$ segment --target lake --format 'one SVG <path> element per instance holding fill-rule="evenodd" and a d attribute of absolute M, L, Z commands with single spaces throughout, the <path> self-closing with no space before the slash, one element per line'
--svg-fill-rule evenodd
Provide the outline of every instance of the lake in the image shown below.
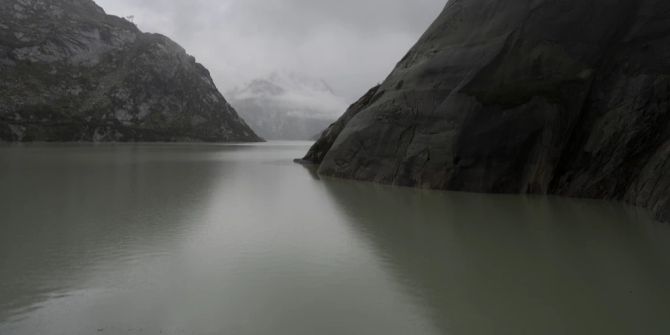
<path fill-rule="evenodd" d="M 299 335 L 562 334 L 670 334 L 670 225 L 654 222 L 647 212 L 615 203 L 547 197 L 471 194 L 409 189 L 320 178 L 310 169 L 291 162 L 306 152 L 309 142 L 275 142 L 249 145 L 176 144 L 41 144 L 0 146 L 0 334 L 166 334 Z"/>

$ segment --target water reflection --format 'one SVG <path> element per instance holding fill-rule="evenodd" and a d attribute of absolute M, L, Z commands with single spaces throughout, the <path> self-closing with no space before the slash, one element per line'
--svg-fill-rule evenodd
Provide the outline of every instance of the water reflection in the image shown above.
<path fill-rule="evenodd" d="M 262 334 L 308 335 L 326 332 L 337 334 L 438 334 L 423 306 L 403 291 L 358 233 L 347 224 L 348 217 L 340 215 L 321 182 L 313 179 L 290 160 L 307 150 L 308 144 L 269 144 L 247 146 L 113 145 L 42 145 L 0 148 L 0 190 L 3 215 L 0 278 L 0 334 L 86 334 L 97 333 L 114 334 Z"/>
<path fill-rule="evenodd" d="M 549 198 L 483 195 L 412 190 L 324 179 L 324 183 L 334 200 L 349 219 L 352 227 L 367 238 L 387 267 L 405 285 L 405 289 L 421 299 L 432 310 L 432 318 L 444 334 L 667 334 L 670 330 L 670 320 L 664 312 L 670 310 L 670 248 L 666 242 L 670 236 L 667 226 L 651 221 L 646 212 L 605 202 Z"/>
<path fill-rule="evenodd" d="M 168 256 L 177 238 L 202 220 L 192 215 L 200 213 L 198 209 L 206 204 L 214 184 L 224 181 L 227 170 L 208 161 L 222 150 L 213 147 L 204 154 L 189 155 L 189 147 L 177 148 L 157 145 L 143 148 L 140 155 L 137 146 L 100 145 L 94 148 L 66 145 L 3 147 L 0 163 L 0 210 L 2 217 L 2 233 L 0 237 L 0 321 L 23 315 L 41 306 L 42 302 L 67 296 L 73 291 L 80 292 L 95 288 L 85 283 L 94 276 L 104 277 L 125 266 L 139 262 L 139 258 Z M 122 285 L 129 285 L 134 280 L 130 275 Z"/>
<path fill-rule="evenodd" d="M 288 335 L 337 334 L 431 335 L 438 334 L 666 334 L 670 328 L 664 313 L 669 309 L 670 227 L 651 222 L 646 213 L 603 202 L 433 192 L 325 179 L 290 162 L 310 146 L 304 143 L 273 143 L 253 145 L 37 145 L 0 147 L 0 334 L 96 334 L 100 328 L 104 334 L 284 334 Z"/>

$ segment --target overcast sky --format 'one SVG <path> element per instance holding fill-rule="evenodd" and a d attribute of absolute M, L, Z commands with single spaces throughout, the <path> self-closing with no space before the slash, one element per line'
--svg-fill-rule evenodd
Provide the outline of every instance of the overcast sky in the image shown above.
<path fill-rule="evenodd" d="M 220 90 L 224 92 L 258 77 L 263 77 L 275 71 L 294 72 L 324 80 L 332 86 L 336 92 L 352 102 L 377 82 L 381 82 L 436 17 L 446 4 L 446 0 L 94 0 L 109 13 L 120 16 L 134 15 L 136 24 L 144 31 L 164 34 L 179 43 L 209 69 Z"/>

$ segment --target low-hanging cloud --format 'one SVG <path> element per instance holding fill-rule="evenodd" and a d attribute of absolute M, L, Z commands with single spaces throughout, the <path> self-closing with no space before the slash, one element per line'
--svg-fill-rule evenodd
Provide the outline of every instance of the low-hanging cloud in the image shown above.
<path fill-rule="evenodd" d="M 321 79 L 329 83 L 337 93 L 353 101 L 371 86 L 383 80 L 397 62 L 415 42 L 444 7 L 447 0 L 214 0 L 96 0 L 108 13 L 120 16 L 134 16 L 134 20 L 142 30 L 167 35 L 183 46 L 211 71 L 215 81 L 222 91 L 228 91 L 251 80 L 278 71 L 286 71 Z"/>

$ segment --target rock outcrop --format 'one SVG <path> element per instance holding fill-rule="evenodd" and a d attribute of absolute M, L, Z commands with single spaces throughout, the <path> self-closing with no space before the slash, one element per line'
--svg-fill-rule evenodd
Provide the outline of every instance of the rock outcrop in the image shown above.
<path fill-rule="evenodd" d="M 108 15 L 91 0 L 2 0 L 0 4 L 0 113 L 0 140 L 9 141 L 256 141 L 260 140 L 218 91 L 207 70 L 179 46 L 165 36 L 143 33 L 133 24 L 124 19 Z"/>
<path fill-rule="evenodd" d="M 407 186 L 477 192 L 550 194 L 616 200 L 651 209 L 661 220 L 670 220 L 670 12 L 670 2 L 659 0 L 451 0 L 438 18 L 372 96 L 359 100 L 316 144 L 304 160 L 320 165 L 319 173 L 323 175 Z"/>

